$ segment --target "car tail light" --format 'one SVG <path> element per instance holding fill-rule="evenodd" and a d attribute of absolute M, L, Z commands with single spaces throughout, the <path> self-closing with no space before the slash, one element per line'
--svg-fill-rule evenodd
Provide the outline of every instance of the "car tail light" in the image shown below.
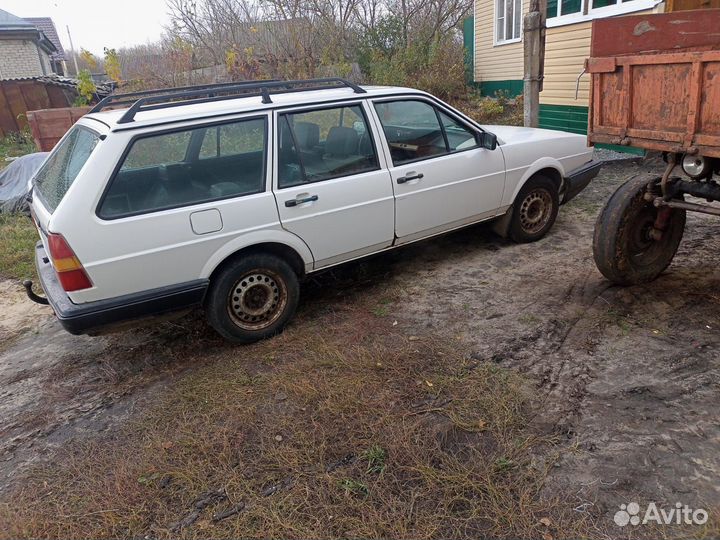
<path fill-rule="evenodd" d="M 48 246 L 52 263 L 63 289 L 67 292 L 75 291 L 92 287 L 92 284 L 82 265 L 62 235 L 53 233 L 48 235 Z"/>

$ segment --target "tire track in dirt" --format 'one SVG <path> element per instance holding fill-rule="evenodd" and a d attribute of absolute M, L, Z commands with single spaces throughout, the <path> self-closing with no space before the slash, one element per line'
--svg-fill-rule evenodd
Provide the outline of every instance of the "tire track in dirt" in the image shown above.
<path fill-rule="evenodd" d="M 715 270 L 720 260 L 715 220 L 690 214 L 686 234 L 675 262 L 656 282 L 626 289 L 610 285 L 597 271 L 592 260 L 592 234 L 596 213 L 618 184 L 639 170 L 652 165 L 619 164 L 608 167 L 577 200 L 562 209 L 552 234 L 533 245 L 511 246 L 476 228 L 448 239 L 443 251 L 461 250 L 464 254 L 439 264 L 426 255 L 435 282 L 444 284 L 429 290 L 418 271 L 412 300 L 401 305 L 413 325 L 433 324 L 463 338 L 476 358 L 522 371 L 537 387 L 539 398 L 534 424 L 542 431 L 563 436 L 568 450 L 549 474 L 547 493 L 576 492 L 576 508 L 610 520 L 620 504 L 632 500 L 672 504 L 679 500 L 693 507 L 717 507 L 720 502 L 720 487 L 715 480 L 720 472 L 720 400 L 718 393 L 720 379 L 717 330 L 720 326 L 720 278 Z M 459 287 L 465 306 L 455 300 Z M 477 315 L 491 311 L 492 319 Z"/>

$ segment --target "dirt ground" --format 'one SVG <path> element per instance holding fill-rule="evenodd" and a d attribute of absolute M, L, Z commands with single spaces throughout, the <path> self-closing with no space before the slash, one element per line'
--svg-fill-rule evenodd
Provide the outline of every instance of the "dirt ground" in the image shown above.
<path fill-rule="evenodd" d="M 532 423 L 539 432 L 563 436 L 565 451 L 549 474 L 544 491 L 569 494 L 573 511 L 593 515 L 610 536 L 642 536 L 640 529 L 618 529 L 611 520 L 621 504 L 633 502 L 671 507 L 677 502 L 714 512 L 720 507 L 720 378 L 718 349 L 720 321 L 717 223 L 701 215 L 690 215 L 683 245 L 669 270 L 652 284 L 626 288 L 611 286 L 597 271 L 592 260 L 592 235 L 595 218 L 602 204 L 626 177 L 655 167 L 658 163 L 618 162 L 607 164 L 598 178 L 574 201 L 562 208 L 553 232 L 535 244 L 516 245 L 498 238 L 485 226 L 475 227 L 332 271 L 312 279 L 303 287 L 303 302 L 296 324 L 378 285 L 403 291 L 378 308 L 392 327 L 415 337 L 440 329 L 460 340 L 472 358 L 516 370 L 529 378 L 538 390 Z M 0 497 L 33 463 L 52 459 L 55 451 L 70 442 L 114 431 L 124 420 L 140 414 L 156 394 L 171 390 L 175 376 L 212 362 L 214 352 L 231 350 L 195 316 L 104 337 L 71 336 L 62 330 L 47 309 L 27 301 L 15 283 L 1 282 L 0 293 Z M 662 534 L 687 536 L 702 534 L 696 526 L 669 526 Z"/>

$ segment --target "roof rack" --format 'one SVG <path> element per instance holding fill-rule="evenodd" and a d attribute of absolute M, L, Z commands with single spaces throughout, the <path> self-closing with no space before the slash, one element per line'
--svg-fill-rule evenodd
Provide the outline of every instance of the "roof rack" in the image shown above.
<path fill-rule="evenodd" d="M 262 102 L 266 104 L 272 103 L 271 94 L 297 92 L 315 89 L 327 89 L 350 88 L 356 93 L 367 93 L 364 89 L 357 85 L 344 79 L 333 77 L 291 81 L 270 80 L 235 82 L 142 91 L 108 96 L 99 102 L 90 112 L 94 113 L 113 106 L 132 104 L 117 123 L 121 124 L 133 122 L 136 114 L 141 111 L 153 110 L 191 104 L 196 104 L 231 99 L 235 99 L 239 97 L 262 96 Z"/>
<path fill-rule="evenodd" d="M 98 112 L 109 107 L 132 104 L 142 97 L 146 97 L 154 95 L 170 96 L 171 94 L 194 90 L 199 90 L 221 89 L 225 87 L 232 87 L 244 83 L 240 82 L 230 82 L 226 83 L 220 83 L 196 85 L 180 87 L 154 89 L 118 94 L 112 94 L 107 96 L 96 104 L 91 110 L 90 113 Z M 269 80 L 258 81 L 260 82 L 277 82 L 276 78 Z"/>

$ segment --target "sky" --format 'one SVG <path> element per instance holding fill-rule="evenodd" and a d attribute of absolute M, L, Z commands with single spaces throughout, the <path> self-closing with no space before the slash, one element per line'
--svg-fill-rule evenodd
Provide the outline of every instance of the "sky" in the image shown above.
<path fill-rule="evenodd" d="M 156 41 L 169 21 L 165 0 L 117 0 L 105 2 L 94 2 L 90 0 L 0 0 L 0 8 L 20 17 L 29 17 L 46 16 L 53 19 L 64 48 L 70 51 L 70 47 L 66 25 L 69 25 L 74 46 L 78 52 L 81 46 L 98 55 L 102 55 L 103 47 L 116 48 Z"/>

